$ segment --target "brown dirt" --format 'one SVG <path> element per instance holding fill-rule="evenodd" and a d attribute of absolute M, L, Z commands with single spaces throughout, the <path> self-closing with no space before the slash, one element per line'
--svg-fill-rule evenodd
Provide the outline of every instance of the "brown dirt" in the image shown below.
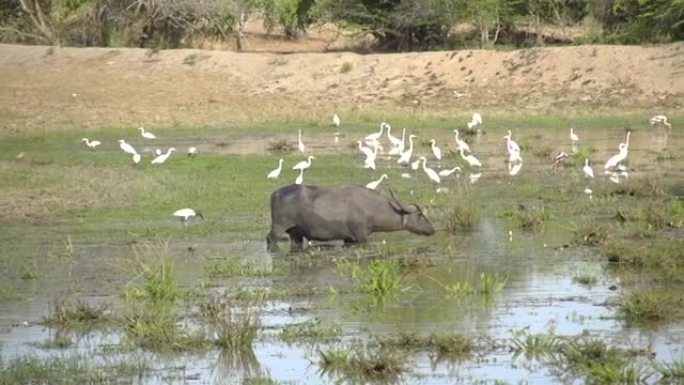
<path fill-rule="evenodd" d="M 295 120 L 328 122 L 333 111 L 339 111 L 344 118 L 422 113 L 438 116 L 466 116 L 475 108 L 487 113 L 590 113 L 598 111 L 648 111 L 662 113 L 677 113 L 684 101 L 684 43 L 659 46 L 585 46 L 541 48 L 511 51 L 471 50 L 414 53 L 361 55 L 349 52 L 288 54 L 187 49 L 158 51 L 126 48 L 62 48 L 39 46 L 0 45 L 0 133 L 9 134 L 28 129 L 50 130 L 73 127 L 203 125 Z M 298 46 L 291 42 L 260 44 L 258 38 L 252 37 L 247 48 L 293 51 L 338 48 L 333 40 L 320 38 L 303 42 Z"/>

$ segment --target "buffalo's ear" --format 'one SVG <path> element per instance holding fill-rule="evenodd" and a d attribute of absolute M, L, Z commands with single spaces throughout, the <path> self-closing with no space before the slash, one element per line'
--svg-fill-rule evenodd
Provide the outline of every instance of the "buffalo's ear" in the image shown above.
<path fill-rule="evenodd" d="M 396 211 L 403 214 L 409 214 L 413 211 L 408 210 L 405 206 L 402 205 L 396 197 L 392 189 L 389 189 L 392 199 L 389 200 L 390 203 L 395 210 Z"/>

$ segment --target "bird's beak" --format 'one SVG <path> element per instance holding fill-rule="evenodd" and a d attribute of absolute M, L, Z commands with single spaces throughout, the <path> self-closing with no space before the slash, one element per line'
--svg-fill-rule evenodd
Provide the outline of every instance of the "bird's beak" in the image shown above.
<path fill-rule="evenodd" d="M 203 222 L 205 218 L 204 218 L 203 214 L 199 213 L 197 213 L 197 217 L 198 215 L 202 220 Z"/>

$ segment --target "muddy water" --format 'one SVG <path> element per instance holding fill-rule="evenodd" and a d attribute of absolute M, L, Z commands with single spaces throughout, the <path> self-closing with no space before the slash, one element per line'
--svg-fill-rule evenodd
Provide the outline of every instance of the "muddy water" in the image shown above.
<path fill-rule="evenodd" d="M 304 384 L 333 383 L 337 380 L 319 372 L 317 350 L 394 333 L 459 332 L 507 345 L 514 330 L 528 328 L 531 333 L 551 332 L 572 337 L 585 332 L 612 345 L 654 351 L 659 361 L 684 354 L 684 324 L 677 323 L 653 329 L 628 327 L 616 318 L 615 302 L 625 290 L 594 249 L 565 247 L 571 239 L 565 218 L 557 218 L 540 233 L 509 232 L 510 225 L 487 210 L 476 232 L 453 235 L 439 233 L 429 240 L 393 234 L 376 236 L 374 245 L 350 251 L 361 259 L 382 253 L 381 240 L 432 263 L 405 283 L 415 288 L 383 306 L 370 306 L 364 297 L 350 289 L 350 281 L 339 275 L 332 258 L 350 254 L 349 250 L 312 249 L 320 262 L 291 269 L 288 254 L 266 254 L 261 233 L 249 241 L 221 242 L 209 239 L 193 241 L 193 252 L 185 242 L 169 243 L 169 251 L 176 256 L 183 286 L 194 287 L 198 280 L 207 280 L 203 268 L 215 256 L 228 251 L 246 258 L 285 266 L 286 275 L 263 279 L 218 280 L 218 290 L 232 290 L 237 286 L 268 286 L 296 281 L 318 289 L 314 297 L 268 302 L 262 314 L 263 334 L 254 345 L 252 354 L 233 355 L 215 350 L 200 354 L 157 355 L 147 352 L 138 353 L 160 371 L 139 381 L 146 384 L 170 383 L 207 384 L 242 383 L 245 378 L 264 377 Z M 115 331 L 100 331 L 72 336 L 75 345 L 63 350 L 43 349 L 36 346 L 59 335 L 58 331 L 37 324 L 47 313 L 55 295 L 72 292 L 94 304 L 107 303 L 115 309 L 120 306 L 119 291 L 131 278 L 120 264 L 122 256 L 130 253 L 130 246 L 75 245 L 77 255 L 86 255 L 90 258 L 50 260 L 49 266 L 32 284 L 29 298 L 0 303 L 0 353 L 4 359 L 31 354 L 41 357 L 53 355 L 91 354 L 99 360 L 116 359 L 117 354 L 108 353 L 107 347 L 121 343 L 122 336 Z M 551 155 L 557 151 L 572 152 L 567 132 L 513 130 L 513 138 L 523 146 L 523 170 L 513 178 L 508 174 L 503 133 L 493 131 L 470 139 L 471 150 L 483 161 L 482 176 L 474 186 L 492 207 L 505 204 L 491 192 L 515 178 L 554 189 L 553 183 L 576 186 L 578 197 L 587 183 L 579 172 L 564 182 L 553 178 Z M 413 383 L 444 384 L 502 380 L 512 383 L 576 383 L 580 380 L 561 381 L 550 369 L 535 361 L 515 356 L 506 348 L 490 349 L 462 362 L 438 362 L 423 352 L 409 356 L 410 371 L 401 381 Z M 647 174 L 684 183 L 684 168 L 679 154 L 684 153 L 684 135 L 676 131 L 668 136 L 664 131 L 645 128 L 632 133 L 628 157 L 630 178 Z M 314 319 L 341 324 L 343 332 L 340 343 L 285 343 L 273 337 L 283 325 Z M 447 297 L 436 282 L 472 281 L 482 271 L 509 277 L 504 290 L 484 303 L 480 298 L 462 301 Z M 596 180 L 592 184 L 612 183 L 603 172 L 603 162 L 617 152 L 618 144 L 625 139 L 623 130 L 596 131 L 578 129 L 582 146 L 590 147 Z M 336 145 L 330 133 L 308 136 L 310 149 L 317 154 L 353 153 L 349 143 L 364 134 L 345 134 Z M 263 153 L 263 143 L 244 138 L 215 138 L 214 144 L 205 144 L 201 151 L 231 152 L 232 146 L 244 153 Z M 429 136 L 437 138 L 439 143 L 451 143 L 451 133 L 426 129 L 422 130 L 415 154 L 430 154 L 423 141 Z M 596 284 L 587 286 L 573 282 L 573 275 L 588 272 L 599 278 Z M 548 148 L 549 156 L 543 157 L 525 153 L 532 146 Z M 674 160 L 656 161 L 657 156 L 668 153 L 679 155 Z M 454 158 L 448 158 L 432 167 L 449 167 Z M 47 252 L 36 246 L 26 245 L 34 253 Z M 330 287 L 335 287 L 338 294 L 327 294 Z M 386 163 L 394 170 L 401 170 L 392 163 Z"/>

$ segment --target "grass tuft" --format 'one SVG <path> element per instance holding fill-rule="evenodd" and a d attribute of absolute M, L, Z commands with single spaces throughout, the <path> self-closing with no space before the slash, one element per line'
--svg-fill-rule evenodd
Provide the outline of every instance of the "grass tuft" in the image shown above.
<path fill-rule="evenodd" d="M 69 328 L 83 327 L 88 328 L 102 323 L 106 321 L 107 305 L 92 306 L 87 303 L 80 300 L 76 301 L 69 301 L 63 298 L 55 298 L 50 309 L 50 316 L 43 318 L 42 324 L 52 327 Z"/>
<path fill-rule="evenodd" d="M 348 276 L 355 281 L 360 291 L 370 294 L 376 297 L 385 297 L 398 292 L 410 289 L 402 286 L 405 276 L 398 261 L 394 260 L 374 260 L 367 267 L 363 267 L 359 264 L 354 262 L 344 261 L 338 262 L 338 269 L 342 275 Z"/>
<path fill-rule="evenodd" d="M 234 257 L 229 257 L 225 259 L 206 266 L 205 269 L 210 278 L 226 278 L 240 276 L 240 277 L 247 276 L 257 276 L 261 277 L 270 275 L 272 273 L 263 266 L 261 266 L 255 262 L 246 261 L 242 261 Z"/>
<path fill-rule="evenodd" d="M 298 342 L 303 340 L 314 341 L 329 341 L 338 339 L 342 332 L 341 326 L 337 324 L 323 324 L 319 319 L 314 319 L 301 323 L 289 324 L 284 327 L 280 335 L 282 340 L 288 343 Z"/>
<path fill-rule="evenodd" d="M 665 292 L 658 290 L 647 290 L 645 291 L 637 291 L 623 297 L 620 302 L 618 309 L 619 315 L 627 322 L 632 324 L 643 325 L 656 324 L 672 320 L 683 315 L 681 310 L 684 305 L 684 298 Z"/>
<path fill-rule="evenodd" d="M 441 358 L 458 359 L 464 359 L 470 356 L 474 348 L 473 340 L 461 334 L 433 334 L 426 336 L 421 336 L 414 334 L 401 334 L 397 337 L 381 340 L 381 345 L 388 348 L 398 348 L 413 351 L 423 350 L 435 353 Z"/>
<path fill-rule="evenodd" d="M 257 336 L 261 326 L 260 315 L 260 302 L 254 303 L 249 306 L 236 307 L 230 299 L 214 297 L 208 299 L 200 305 L 200 313 L 207 322 L 211 329 L 211 334 L 216 336 L 215 344 L 220 348 L 234 350 L 244 350 L 251 351 L 253 343 Z"/>
<path fill-rule="evenodd" d="M 285 139 L 278 140 L 269 142 L 267 147 L 267 151 L 271 154 L 280 156 L 285 155 L 292 153 L 295 149 L 294 145 Z"/>
<path fill-rule="evenodd" d="M 358 346 L 351 351 L 339 349 L 335 349 L 326 351 L 319 351 L 319 366 L 322 373 L 328 374 L 342 379 L 350 383 L 365 383 L 372 382 L 393 383 L 397 382 L 408 369 L 405 356 L 393 350 L 384 348 L 373 348 Z"/>

